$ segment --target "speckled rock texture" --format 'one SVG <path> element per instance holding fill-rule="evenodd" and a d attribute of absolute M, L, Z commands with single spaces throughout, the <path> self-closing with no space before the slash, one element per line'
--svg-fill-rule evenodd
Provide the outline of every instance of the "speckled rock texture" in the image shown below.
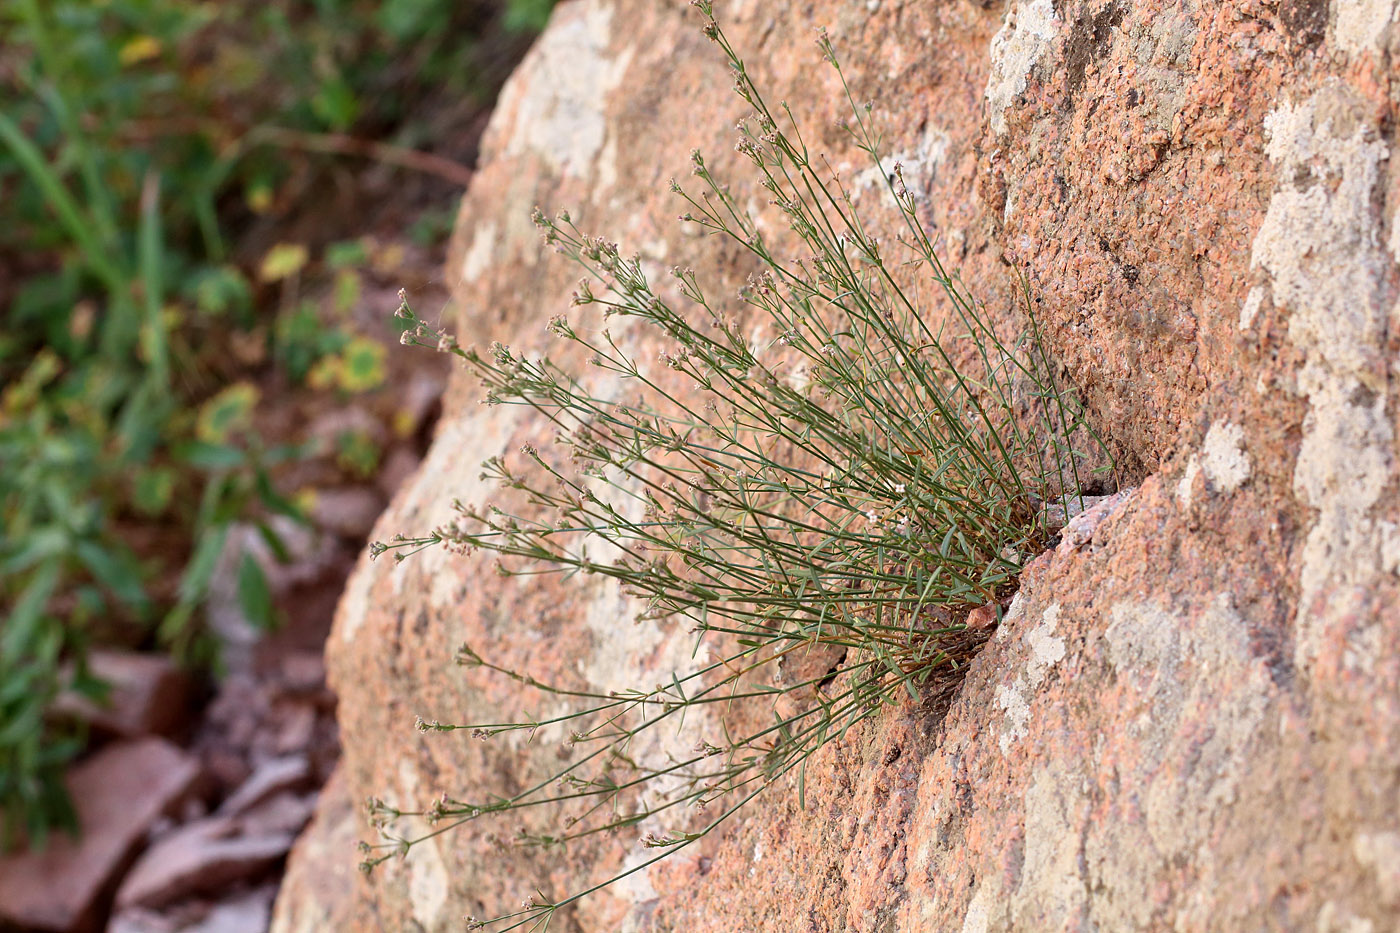
<path fill-rule="evenodd" d="M 825 931 L 1290 930 L 1375 933 L 1400 929 L 1400 511 L 1395 419 L 1400 407 L 1400 162 L 1392 158 L 1400 115 L 1400 28 L 1395 0 L 746 0 L 719 11 L 769 99 L 786 99 L 877 229 L 892 230 L 874 174 L 833 125 L 844 105 L 811 40 L 814 26 L 828 25 L 857 98 L 873 100 L 887 146 L 939 234 L 944 255 L 1007 328 L 1016 327 L 1014 267 L 1026 273 L 1049 342 L 1120 460 L 1119 494 L 1075 521 L 1058 548 L 1033 562 L 1011 611 L 975 662 L 946 716 L 908 706 L 823 751 L 808 772 L 805 810 L 793 789 L 776 788 L 701 846 L 581 904 L 557 929 L 583 931 Z M 681 0 L 575 0 L 560 4 L 549 29 L 504 92 L 461 215 L 452 267 L 462 341 L 543 348 L 547 318 L 566 309 L 576 271 L 542 250 L 527 213 L 568 206 L 577 222 L 666 268 L 680 263 L 737 289 L 748 269 L 734 252 L 682 229 L 666 180 L 685 175 L 693 146 L 745 197 L 763 200 L 731 149 L 733 122 L 744 113 L 694 14 Z M 655 681 L 692 663 L 686 633 L 634 623 L 622 596 L 595 583 L 497 581 L 485 563 L 431 551 L 401 565 L 364 562 L 350 582 L 327 653 L 345 744 L 342 779 L 349 795 L 415 803 L 514 787 L 558 759 L 558 745 L 418 735 L 413 717 L 459 721 L 553 711 L 515 685 L 452 666 L 453 649 L 468 640 L 500 661 L 598 690 Z M 542 856 L 498 844 L 512 824 L 448 833 L 373 877 L 340 885 L 333 906 L 308 883 L 318 867 L 359 856 L 323 842 L 347 835 L 345 805 L 330 800 L 298 849 L 277 910 L 279 931 L 316 929 L 296 917 L 335 917 L 339 930 L 461 930 L 464 916 L 510 909 L 537 887 L 561 894 L 643 859 L 634 837 Z M 449 518 L 452 497 L 481 502 L 492 492 L 476 479 L 480 460 L 551 434 L 513 411 L 477 406 L 474 386 L 458 379 L 425 466 L 380 521 L 378 535 L 423 531 Z M 643 360 L 656 356 L 645 335 L 627 334 Z"/>

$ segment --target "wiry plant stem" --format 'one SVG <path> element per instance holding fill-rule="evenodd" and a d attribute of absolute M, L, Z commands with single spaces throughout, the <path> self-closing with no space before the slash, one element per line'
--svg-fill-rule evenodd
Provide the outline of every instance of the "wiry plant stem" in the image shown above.
<path fill-rule="evenodd" d="M 556 317 L 549 329 L 633 391 L 631 403 L 596 391 L 548 359 L 530 360 L 497 343 L 484 355 L 420 321 L 404 301 L 405 342 L 452 352 L 483 380 L 488 404 L 524 405 L 552 425 L 571 466 L 525 446 L 526 473 L 495 456 L 482 474 L 524 497 L 528 515 L 458 504 L 459 519 L 429 534 L 372 546 L 397 558 L 433 545 L 495 553 L 506 576 L 600 574 L 646 602 L 642 619 L 685 618 L 721 657 L 653 689 L 605 693 L 554 685 L 492 663 L 464 645 L 457 661 L 504 675 L 536 691 L 581 703 L 580 709 L 545 718 L 469 724 L 419 723 L 423 731 L 470 731 L 478 738 L 564 727 L 585 753 L 516 794 L 469 803 L 442 797 L 427 809 L 406 811 L 373 802 L 386 842 L 367 848 L 367 868 L 441 832 L 490 814 L 543 807 L 581 806 L 558 833 L 519 835 L 519 844 L 552 848 L 668 816 L 679 828 L 642 838 L 660 854 L 565 899 L 528 898 L 521 910 L 474 926 L 543 928 L 563 906 L 701 839 L 757 795 L 884 706 L 956 675 L 983 637 L 964 631 L 967 612 L 1010 595 L 1024 562 L 1050 538 L 1050 503 L 1080 493 L 1080 472 L 1069 438 L 1086 426 L 1075 401 L 1059 389 L 1027 296 L 1028 332 L 1023 344 L 1004 343 L 982 307 L 939 259 L 898 165 L 886 180 L 909 237 L 898 244 L 911 258 L 893 265 L 858 216 L 840 177 L 815 167 L 786 103 L 770 110 L 704 0 L 694 0 L 753 112 L 735 147 L 751 161 L 805 254 L 780 261 L 749 216 L 696 152 L 692 159 L 699 195 L 671 185 L 689 207 L 682 218 L 741 244 L 765 269 L 739 296 L 779 334 L 769 346 L 752 346 L 735 320 L 707 299 L 691 269 L 673 269 L 679 292 L 695 308 L 685 315 L 652 287 L 639 259 L 579 230 L 566 212 L 551 220 L 535 212 L 546 242 L 586 270 L 573 303 L 654 327 L 667 343 L 659 362 L 677 375 L 655 376 L 625 352 L 607 329 L 589 336 Z M 721 736 L 667 761 L 640 760 L 632 750 L 638 735 L 705 708 L 715 708 Z M 879 164 L 879 141 L 823 33 L 818 47 L 837 72 L 853 112 L 852 139 Z M 947 334 L 911 294 L 909 279 L 931 276 L 961 332 Z M 779 663 L 819 648 L 836 652 L 827 669 L 789 681 Z M 736 735 L 729 731 L 735 704 L 773 704 L 775 721 Z M 397 837 L 391 825 L 410 816 L 434 827 L 416 838 Z M 969 341 L 973 362 L 960 365 L 945 344 Z M 717 817 L 682 817 L 723 802 Z M 590 555 L 588 543 L 607 543 L 607 560 Z"/>

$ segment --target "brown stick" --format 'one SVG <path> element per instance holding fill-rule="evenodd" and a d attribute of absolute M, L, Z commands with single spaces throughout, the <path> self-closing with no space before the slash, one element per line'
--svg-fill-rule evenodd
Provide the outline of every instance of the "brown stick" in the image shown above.
<path fill-rule="evenodd" d="M 465 165 L 438 155 L 338 133 L 313 133 L 272 126 L 259 126 L 252 129 L 243 140 L 250 144 L 264 143 L 281 147 L 319 153 L 357 156 L 437 176 L 465 187 L 471 182 L 474 172 Z"/>
<path fill-rule="evenodd" d="M 239 154 L 256 145 L 266 145 L 317 153 L 361 157 L 436 176 L 466 187 L 474 175 L 472 168 L 442 156 L 340 133 L 317 133 L 261 124 L 227 142 L 221 158 L 236 159 Z M 179 133 L 203 133 L 213 140 L 228 140 L 227 128 L 211 120 L 199 117 L 159 121 L 134 121 L 125 128 L 124 137 L 147 139 Z"/>

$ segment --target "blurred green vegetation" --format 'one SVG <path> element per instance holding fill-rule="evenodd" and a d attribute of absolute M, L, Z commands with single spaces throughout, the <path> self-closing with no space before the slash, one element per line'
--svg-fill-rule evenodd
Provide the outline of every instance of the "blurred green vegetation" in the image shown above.
<path fill-rule="evenodd" d="M 230 341 L 265 340 L 268 358 L 295 382 L 315 377 L 353 392 L 383 377 L 377 346 L 325 327 L 312 309 L 268 310 L 282 282 L 307 266 L 309 247 L 292 237 L 252 258 L 239 244 L 254 227 L 276 230 L 289 214 L 289 181 L 324 171 L 336 158 L 415 151 L 431 140 L 432 129 L 418 118 L 425 100 L 485 108 L 554 0 L 224 0 L 0 0 L 0 309 L 0 613 L 0 846 L 42 843 L 51 828 L 74 826 L 59 777 L 85 741 L 79 727 L 49 718 L 49 704 L 64 689 L 99 697 L 103 688 L 83 668 L 86 646 L 131 631 L 191 662 L 208 663 L 208 640 L 200 637 L 199 610 L 231 522 L 254 521 L 277 553 L 268 518 L 299 513 L 271 482 L 269 470 L 300 451 L 267 443 L 250 427 L 260 389 L 230 359 Z M 356 301 L 354 243 L 326 249 L 323 266 L 335 279 L 337 306 Z M 258 565 L 246 560 L 237 587 L 248 616 L 270 622 L 274 611 Z M 448 214 L 426 216 L 414 236 L 442 235 Z M 340 453 L 367 471 L 378 452 L 350 448 Z"/>

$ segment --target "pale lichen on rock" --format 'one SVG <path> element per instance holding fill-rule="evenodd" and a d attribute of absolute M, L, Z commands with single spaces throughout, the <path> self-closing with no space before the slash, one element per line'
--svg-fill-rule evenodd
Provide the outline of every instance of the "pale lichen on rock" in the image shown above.
<path fill-rule="evenodd" d="M 1001 136 L 1007 129 L 1005 114 L 1017 96 L 1025 90 L 1031 72 L 1050 48 L 1060 26 L 1052 0 L 1017 0 L 1008 7 L 1002 28 L 993 39 L 990 50 L 991 70 L 985 93 L 989 120 L 994 133 Z"/>

